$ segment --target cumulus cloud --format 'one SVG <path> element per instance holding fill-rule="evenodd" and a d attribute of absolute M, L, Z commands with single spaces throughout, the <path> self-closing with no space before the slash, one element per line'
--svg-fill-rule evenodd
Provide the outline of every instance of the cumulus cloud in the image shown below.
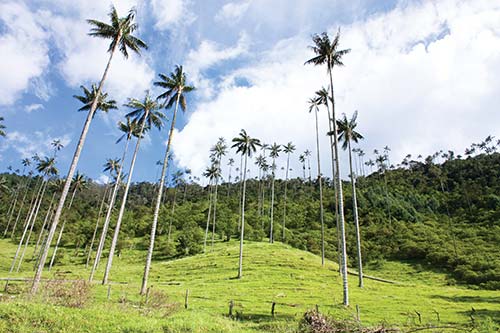
<path fill-rule="evenodd" d="M 230 2 L 224 5 L 215 17 L 216 20 L 221 21 L 228 21 L 233 22 L 241 17 L 248 9 L 251 3 L 251 0 L 243 0 L 245 1 L 234 2 Z"/>
<path fill-rule="evenodd" d="M 4 28 L 3 33 L 0 33 L 0 50 L 2 50 L 2 61 L 0 61 L 0 76 L 3 78 L 0 81 L 0 105 L 9 105 L 14 103 L 24 91 L 28 88 L 30 80 L 41 75 L 47 67 L 49 63 L 47 35 L 40 24 L 37 20 L 36 15 L 32 12 L 22 3 L 12 2 L 9 1 L 0 3 L 0 23 Z"/>
<path fill-rule="evenodd" d="M 452 149 L 460 151 L 472 141 L 497 132 L 500 115 L 496 110 L 500 97 L 496 89 L 500 84 L 500 7 L 489 2 L 429 1 L 407 5 L 400 5 L 387 13 L 377 14 L 343 27 L 340 47 L 353 49 L 344 59 L 346 67 L 335 69 L 334 78 L 337 118 L 344 112 L 350 116 L 354 110 L 359 110 L 359 130 L 367 138 L 361 145 L 367 152 L 388 145 L 392 148 L 391 161 L 397 162 L 408 153 L 427 155 L 438 149 Z M 311 44 L 309 36 L 299 36 L 281 41 L 268 51 L 258 55 L 260 60 L 235 70 L 224 78 L 224 83 L 210 100 L 198 104 L 187 125 L 176 136 L 174 145 L 177 161 L 181 167 L 188 167 L 198 176 L 209 162 L 208 153 L 210 147 L 221 136 L 231 139 L 244 127 L 250 135 L 269 143 L 276 142 L 283 144 L 293 140 L 299 151 L 315 149 L 313 116 L 307 112 L 307 101 L 319 88 L 328 84 L 325 68 L 316 68 L 302 64 L 313 55 L 306 47 Z M 320 112 L 321 153 L 323 174 L 329 175 L 327 125 L 325 111 Z M 295 155 L 292 165 L 294 176 L 299 176 L 301 168 Z M 336 27 L 330 27 L 330 35 L 336 34 Z M 348 163 L 343 163 L 344 175 Z"/>

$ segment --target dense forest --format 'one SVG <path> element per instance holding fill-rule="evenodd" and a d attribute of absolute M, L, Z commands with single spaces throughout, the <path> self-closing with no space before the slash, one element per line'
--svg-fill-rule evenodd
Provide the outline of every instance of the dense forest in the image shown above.
<path fill-rule="evenodd" d="M 379 154 L 376 162 L 355 160 L 357 193 L 363 262 L 368 265 L 379 265 L 385 260 L 404 260 L 424 267 L 448 272 L 450 284 L 466 284 L 488 289 L 500 289 L 500 260 L 497 247 L 500 242 L 500 154 L 493 151 L 475 153 L 469 151 L 466 158 L 449 153 L 437 153 L 431 156 L 412 159 L 410 154 L 397 166 L 389 164 L 387 152 Z M 213 243 L 239 237 L 241 183 L 238 175 L 239 169 L 235 167 L 232 180 L 229 175 L 216 177 L 221 183 L 210 182 L 210 186 L 199 186 L 198 179 L 187 172 L 176 171 L 167 184 L 161 207 L 153 260 L 164 260 L 209 251 Z M 321 254 L 321 237 L 319 180 L 308 176 L 310 170 L 303 156 L 302 177 L 285 180 L 274 178 L 265 165 L 259 176 L 248 180 L 246 187 L 246 226 L 245 239 L 269 242 L 271 225 L 273 239 L 317 254 Z M 27 241 L 33 245 L 43 242 L 56 199 L 60 192 L 62 182 L 50 174 L 50 168 L 37 177 L 26 170 L 2 174 L 0 224 L 3 237 L 9 237 L 17 244 L 25 233 L 34 233 Z M 87 264 L 94 258 L 112 184 L 100 185 L 78 174 L 82 181 L 75 181 L 71 193 L 75 194 L 71 209 L 66 209 L 62 217 L 64 232 L 57 231 L 61 242 L 50 265 L 55 265 L 63 257 L 76 263 Z M 124 247 L 148 248 L 154 198 L 158 184 L 139 182 L 131 186 L 116 249 L 118 256 Z M 325 256 L 336 261 L 339 256 L 335 215 L 335 198 L 332 181 L 323 177 L 323 188 Z M 345 192 L 347 248 L 350 266 L 356 268 L 356 235 L 353 221 L 352 188 L 350 182 L 344 180 L 343 187 Z M 30 208 L 42 187 L 42 175 L 51 176 L 37 210 Z M 117 202 L 111 216 L 109 229 L 114 230 L 120 202 Z M 36 211 L 38 217 L 32 226 L 22 226 L 27 216 Z M 108 230 L 102 256 L 107 256 L 113 233 Z M 23 259 L 36 263 L 37 257 Z M 212 176 L 207 168 L 207 178 Z M 275 203 L 271 211 L 271 199 Z"/>

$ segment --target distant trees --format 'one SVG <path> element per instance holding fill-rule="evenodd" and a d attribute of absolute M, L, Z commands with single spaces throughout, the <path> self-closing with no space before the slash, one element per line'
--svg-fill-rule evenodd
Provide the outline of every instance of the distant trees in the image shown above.
<path fill-rule="evenodd" d="M 269 242 L 272 243 L 274 242 L 273 226 L 274 224 L 274 207 L 275 185 L 275 178 L 276 162 L 276 158 L 278 158 L 281 151 L 280 145 L 276 143 L 272 144 L 269 149 L 270 151 L 269 156 L 270 156 L 272 160 L 271 169 L 271 196 L 270 219 L 270 227 Z"/>
<path fill-rule="evenodd" d="M 285 239 L 285 233 L 286 217 L 286 213 L 287 191 L 287 187 L 289 171 L 290 167 L 289 165 L 290 159 L 290 155 L 294 152 L 296 148 L 293 144 L 292 142 L 288 142 L 287 144 L 283 146 L 283 151 L 287 156 L 286 168 L 285 173 L 284 195 L 283 215 L 282 236 L 282 240 L 284 243 Z"/>

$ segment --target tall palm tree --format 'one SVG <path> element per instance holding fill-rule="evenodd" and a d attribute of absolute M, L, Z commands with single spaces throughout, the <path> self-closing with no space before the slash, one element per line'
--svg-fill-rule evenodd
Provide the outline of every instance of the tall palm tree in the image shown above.
<path fill-rule="evenodd" d="M 304 154 L 300 154 L 299 157 L 299 162 L 302 163 L 303 175 L 303 179 L 305 183 L 306 176 L 305 172 L 306 168 L 305 163 L 306 163 L 306 159 Z"/>
<path fill-rule="evenodd" d="M 259 179 L 258 209 L 259 216 L 261 216 L 262 218 L 263 204 L 263 187 L 262 183 L 263 175 L 263 171 L 264 167 L 267 163 L 265 156 L 261 154 L 261 155 L 257 156 L 256 158 L 255 165 L 259 168 L 258 181 Z"/>
<path fill-rule="evenodd" d="M 120 18 L 115 8 L 112 6 L 109 15 L 112 24 L 105 23 L 95 20 L 86 21 L 93 26 L 89 35 L 96 37 L 107 39 L 111 39 L 108 51 L 110 54 L 107 64 L 94 97 L 90 101 L 89 111 L 66 178 L 66 182 L 59 201 L 52 225 L 48 234 L 47 244 L 50 244 L 53 238 L 61 216 L 65 201 L 70 189 L 72 179 L 75 172 L 82 149 L 92 120 L 97 109 L 107 111 L 101 95 L 103 85 L 108 73 L 113 56 L 117 50 L 122 53 L 125 58 L 128 58 L 129 49 L 140 55 L 140 48 L 147 48 L 147 45 L 140 39 L 132 35 L 137 28 L 137 24 L 133 22 L 136 14 L 135 9 L 131 9 L 126 17 Z M 49 246 L 45 246 L 34 278 L 31 293 L 35 295 L 39 286 L 42 273 L 48 254 Z"/>
<path fill-rule="evenodd" d="M 67 209 L 68 213 L 71 209 L 77 191 L 82 189 L 87 186 L 88 182 L 85 176 L 77 171 L 74 177 L 72 182 L 73 190 L 69 204 Z M 60 230 L 50 262 L 48 270 L 50 271 L 54 263 L 59 245 L 61 240 L 64 229 L 66 222 L 66 217 L 61 226 Z"/>
<path fill-rule="evenodd" d="M 139 132 L 142 127 L 137 122 L 131 121 L 130 117 L 126 117 L 126 122 L 119 122 L 118 125 L 119 130 L 124 133 L 116 142 L 117 144 L 124 139 L 126 139 L 124 148 L 121 159 L 118 166 L 116 164 L 116 160 L 108 160 L 104 167 L 104 172 L 110 172 L 110 176 L 114 177 L 115 181 L 108 205 L 106 216 L 104 221 L 98 246 L 96 250 L 96 255 L 90 275 L 89 280 L 91 282 L 99 264 L 107 235 L 112 212 L 113 211 L 116 198 L 121 183 L 123 167 L 128 150 L 129 144 L 133 136 L 139 137 Z"/>
<path fill-rule="evenodd" d="M 55 159 L 47 157 L 44 159 L 40 160 L 38 164 L 36 169 L 42 176 L 42 182 L 39 189 L 35 200 L 32 206 L 24 227 L 23 233 L 20 241 L 11 267 L 9 272 L 12 272 L 19 254 L 19 252 L 24 242 L 24 248 L 19 259 L 17 271 L 21 265 L 35 224 L 45 192 L 48 180 L 48 178 L 52 176 L 57 175 L 58 172 L 55 166 Z M 29 232 L 26 237 L 27 232 L 29 227 Z"/>
<path fill-rule="evenodd" d="M 310 158 L 309 158 L 311 155 L 311 151 L 307 149 L 304 152 L 304 157 L 306 158 L 308 167 L 309 178 L 309 182 L 310 184 L 312 180 L 311 173 Z"/>
<path fill-rule="evenodd" d="M 321 234 L 321 240 L 322 266 L 324 266 L 325 251 L 324 244 L 325 235 L 324 230 L 324 213 L 323 200 L 322 177 L 320 163 L 320 154 L 319 137 L 318 118 L 317 114 L 318 114 L 320 102 L 320 98 L 314 97 L 309 100 L 309 113 L 314 111 L 315 117 L 316 143 L 317 157 L 317 168 L 318 178 L 320 197 L 320 212 Z"/>
<path fill-rule="evenodd" d="M 286 215 L 287 191 L 287 185 L 289 173 L 289 166 L 290 154 L 291 154 L 295 151 L 296 147 L 294 146 L 292 142 L 288 142 L 287 144 L 283 146 L 283 152 L 288 155 L 287 156 L 286 170 L 285 175 L 284 196 L 283 218 L 282 235 L 282 240 L 284 243 L 285 239 L 285 235 Z"/>
<path fill-rule="evenodd" d="M 166 89 L 166 91 L 158 96 L 158 99 L 166 99 L 166 108 L 168 109 L 174 106 L 174 110 L 172 118 L 170 130 L 165 153 L 160 180 L 160 184 L 156 200 L 151 231 L 150 243 L 146 260 L 141 289 L 141 294 L 146 293 L 149 272 L 151 264 L 157 225 L 163 190 L 168 162 L 168 158 L 170 154 L 171 145 L 176 119 L 177 113 L 179 106 L 185 112 L 187 104 L 185 94 L 195 90 L 194 86 L 187 85 L 187 79 L 182 66 L 177 66 L 169 76 L 159 73 L 160 81 L 154 82 L 154 85 Z"/>
<path fill-rule="evenodd" d="M 53 157 L 56 158 L 57 154 L 64 146 L 61 141 L 60 139 L 56 139 L 52 141 L 51 144 L 54 148 L 54 153 Z"/>
<path fill-rule="evenodd" d="M 335 149 L 332 135 L 329 135 L 331 160 L 332 176 L 334 185 L 335 199 L 335 215 L 337 238 L 337 247 L 339 267 L 339 272 L 341 272 L 341 267 L 340 263 L 342 262 L 341 253 L 341 241 L 339 224 L 338 203 L 337 179 L 335 171 Z M 319 103 L 326 106 L 328 119 L 329 131 L 331 133 L 333 129 L 333 119 L 330 113 L 329 103 L 333 104 L 333 100 L 334 99 L 330 98 L 328 90 L 324 86 L 320 90 L 315 93 Z"/>
<path fill-rule="evenodd" d="M 109 274 L 111 269 L 115 250 L 118 240 L 121 224 L 123 217 L 130 187 L 134 170 L 135 163 L 144 131 L 152 128 L 153 126 L 160 130 L 162 127 L 165 116 L 160 110 L 160 106 L 158 102 L 150 96 L 149 91 L 147 91 L 143 100 L 133 99 L 129 99 L 128 103 L 125 105 L 133 110 L 125 116 L 134 118 L 134 122 L 141 123 L 134 152 L 131 162 L 128 176 L 117 221 L 116 223 L 107 263 L 102 283 L 104 284 L 108 283 Z"/>
<path fill-rule="evenodd" d="M 245 201 L 246 187 L 247 158 L 252 156 L 252 155 L 261 144 L 259 139 L 250 137 L 243 128 L 240 132 L 239 136 L 232 139 L 233 144 L 231 148 L 236 148 L 236 152 L 241 154 L 244 158 L 243 181 L 241 212 L 240 244 L 239 258 L 239 262 L 238 279 L 242 278 L 243 258 L 243 250 L 244 228 Z"/>
<path fill-rule="evenodd" d="M 330 83 L 330 96 L 332 100 L 332 118 L 333 124 L 332 129 L 334 141 L 337 184 L 339 224 L 341 236 L 342 265 L 343 291 L 343 304 L 348 307 L 349 303 L 347 273 L 347 258 L 345 240 L 345 232 L 344 209 L 343 201 L 341 177 L 338 149 L 338 141 L 336 123 L 333 83 L 333 68 L 343 66 L 342 58 L 351 51 L 350 49 L 338 50 L 340 37 L 340 29 L 332 41 L 326 32 L 319 35 L 314 35 L 312 39 L 314 44 L 311 48 L 316 56 L 305 62 L 305 64 L 322 65 L 326 65 Z"/>
<path fill-rule="evenodd" d="M 272 160 L 271 168 L 272 170 L 271 196 L 270 219 L 270 231 L 269 242 L 272 243 L 274 242 L 273 227 L 274 203 L 274 196 L 275 180 L 276 158 L 278 158 L 281 151 L 280 145 L 276 143 L 274 143 L 270 148 L 270 156 Z"/>
<path fill-rule="evenodd" d="M 352 187 L 353 211 L 355 225 L 357 249 L 359 280 L 359 287 L 363 287 L 363 273 L 362 266 L 361 245 L 361 241 L 359 227 L 358 209 L 357 205 L 356 186 L 356 181 L 352 165 L 352 155 L 351 142 L 357 143 L 364 137 L 359 132 L 355 131 L 357 124 L 357 112 L 356 110 L 349 121 L 344 113 L 342 120 L 337 120 L 339 138 L 343 143 L 342 147 L 344 150 L 349 149 L 350 174 Z"/>
<path fill-rule="evenodd" d="M 25 182 L 22 186 L 23 189 L 24 187 L 24 192 L 19 209 L 18 210 L 17 215 L 14 221 L 14 224 L 12 230 L 12 235 L 14 234 L 15 230 L 25 203 L 26 198 L 29 191 L 29 186 L 31 182 L 32 178 L 32 174 L 31 170 L 28 174 L 27 180 Z M 23 176 L 24 174 L 25 169 L 31 165 L 31 161 L 29 158 L 25 158 L 21 162 L 23 166 Z M 10 216 L 9 219 L 7 227 L 5 228 L 3 236 L 6 237 L 9 227 L 11 220 L 11 219 L 13 212 L 11 212 L 11 218 Z"/>
<path fill-rule="evenodd" d="M 228 180 L 227 195 L 229 198 L 231 183 L 231 175 L 233 165 L 234 167 L 234 162 L 235 162 L 233 158 L 229 158 L 227 166 L 228 164 L 229 168 L 228 175 Z"/>
<path fill-rule="evenodd" d="M 203 175 L 209 179 L 209 187 L 211 188 L 213 185 L 216 179 L 221 176 L 220 169 L 215 163 L 212 163 L 210 167 L 207 167 Z M 207 217 L 207 221 L 205 233 L 204 244 L 204 253 L 206 250 L 206 244 L 207 240 L 210 221 L 211 215 L 211 210 L 213 198 L 211 197 L 213 196 L 212 189 L 210 189 L 209 192 L 209 207 Z"/>
<path fill-rule="evenodd" d="M 170 242 L 171 236 L 171 231 L 174 218 L 175 212 L 177 193 L 178 189 L 181 184 L 183 180 L 182 177 L 184 176 L 184 172 L 182 170 L 178 170 L 173 174 L 172 179 L 174 189 L 174 193 L 172 203 L 170 218 L 168 229 L 168 237 L 167 235 L 168 242 Z"/>
<path fill-rule="evenodd" d="M 225 139 L 221 137 L 216 144 L 212 149 L 212 154 L 214 161 L 213 165 L 218 169 L 218 172 L 215 179 L 215 186 L 213 202 L 213 223 L 212 234 L 211 245 L 213 249 L 214 243 L 215 232 L 216 220 L 217 198 L 219 179 L 222 177 L 221 168 L 222 157 L 226 155 L 227 151 L 227 146 L 225 142 Z"/>

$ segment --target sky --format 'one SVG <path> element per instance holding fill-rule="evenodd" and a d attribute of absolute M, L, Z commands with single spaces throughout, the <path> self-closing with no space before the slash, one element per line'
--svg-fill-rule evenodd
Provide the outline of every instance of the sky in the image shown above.
<path fill-rule="evenodd" d="M 187 96 L 187 111 L 178 115 L 173 140 L 174 165 L 170 170 L 189 168 L 194 176 L 200 176 L 209 163 L 209 150 L 219 137 L 224 137 L 228 143 L 243 129 L 264 142 L 283 144 L 292 141 L 298 149 L 290 158 L 291 177 L 302 176 L 302 167 L 297 157 L 307 148 L 316 154 L 314 115 L 309 112 L 308 99 L 329 82 L 326 69 L 303 64 L 314 55 L 310 49 L 312 35 L 326 31 L 331 37 L 341 29 L 340 49 L 352 49 L 344 58 L 344 66 L 335 68 L 333 72 L 337 119 L 344 113 L 349 117 L 358 109 L 358 130 L 365 137 L 357 146 L 366 152 L 365 161 L 373 157 L 372 151 L 389 145 L 391 162 L 397 163 L 407 154 L 426 156 L 441 149 L 463 154 L 464 148 L 490 134 L 500 138 L 500 2 L 487 0 L 384 1 L 370 0 L 244 0 L 232 1 L 210 0 L 118 0 L 113 3 L 122 17 L 133 7 L 137 9 L 138 36 L 150 47 L 139 56 L 132 54 L 127 60 L 118 54 L 113 60 L 104 89 L 120 105 L 120 109 L 97 115 L 92 123 L 78 167 L 81 172 L 100 182 L 107 180 L 102 167 L 106 159 L 120 157 L 124 143 L 115 143 L 120 134 L 116 125 L 128 111 L 123 105 L 130 98 L 142 99 L 149 89 L 154 97 L 163 92 L 153 85 L 159 73 L 170 74 L 176 65 L 183 65 L 189 83 L 198 88 Z M 90 28 L 85 19 L 107 20 L 111 1 L 34 0 L 0 0 L 0 116 L 5 118 L 7 137 L 0 139 L 0 173 L 10 166 L 21 169 L 20 159 L 36 154 L 52 156 L 51 142 L 58 138 L 66 146 L 58 154 L 58 166 L 62 175 L 66 174 L 86 116 L 85 112 L 76 112 L 81 105 L 73 96 L 100 79 L 108 58 L 108 41 L 87 36 Z M 170 124 L 166 122 L 162 131 L 152 130 L 142 143 L 133 177 L 133 181 L 155 181 L 158 176 L 157 161 L 163 159 Z M 326 110 L 321 109 L 319 115 L 321 168 L 324 175 L 331 178 Z M 286 155 L 280 154 L 277 175 L 283 178 Z M 348 173 L 347 153 L 342 152 L 340 158 L 344 176 Z M 223 175 L 227 179 L 227 158 L 232 157 L 239 161 L 232 150 L 223 161 Z M 257 169 L 251 166 L 250 177 L 257 177 Z M 316 159 L 311 157 L 312 168 L 316 174 Z M 166 117 L 171 119 L 173 110 L 166 110 Z"/>

